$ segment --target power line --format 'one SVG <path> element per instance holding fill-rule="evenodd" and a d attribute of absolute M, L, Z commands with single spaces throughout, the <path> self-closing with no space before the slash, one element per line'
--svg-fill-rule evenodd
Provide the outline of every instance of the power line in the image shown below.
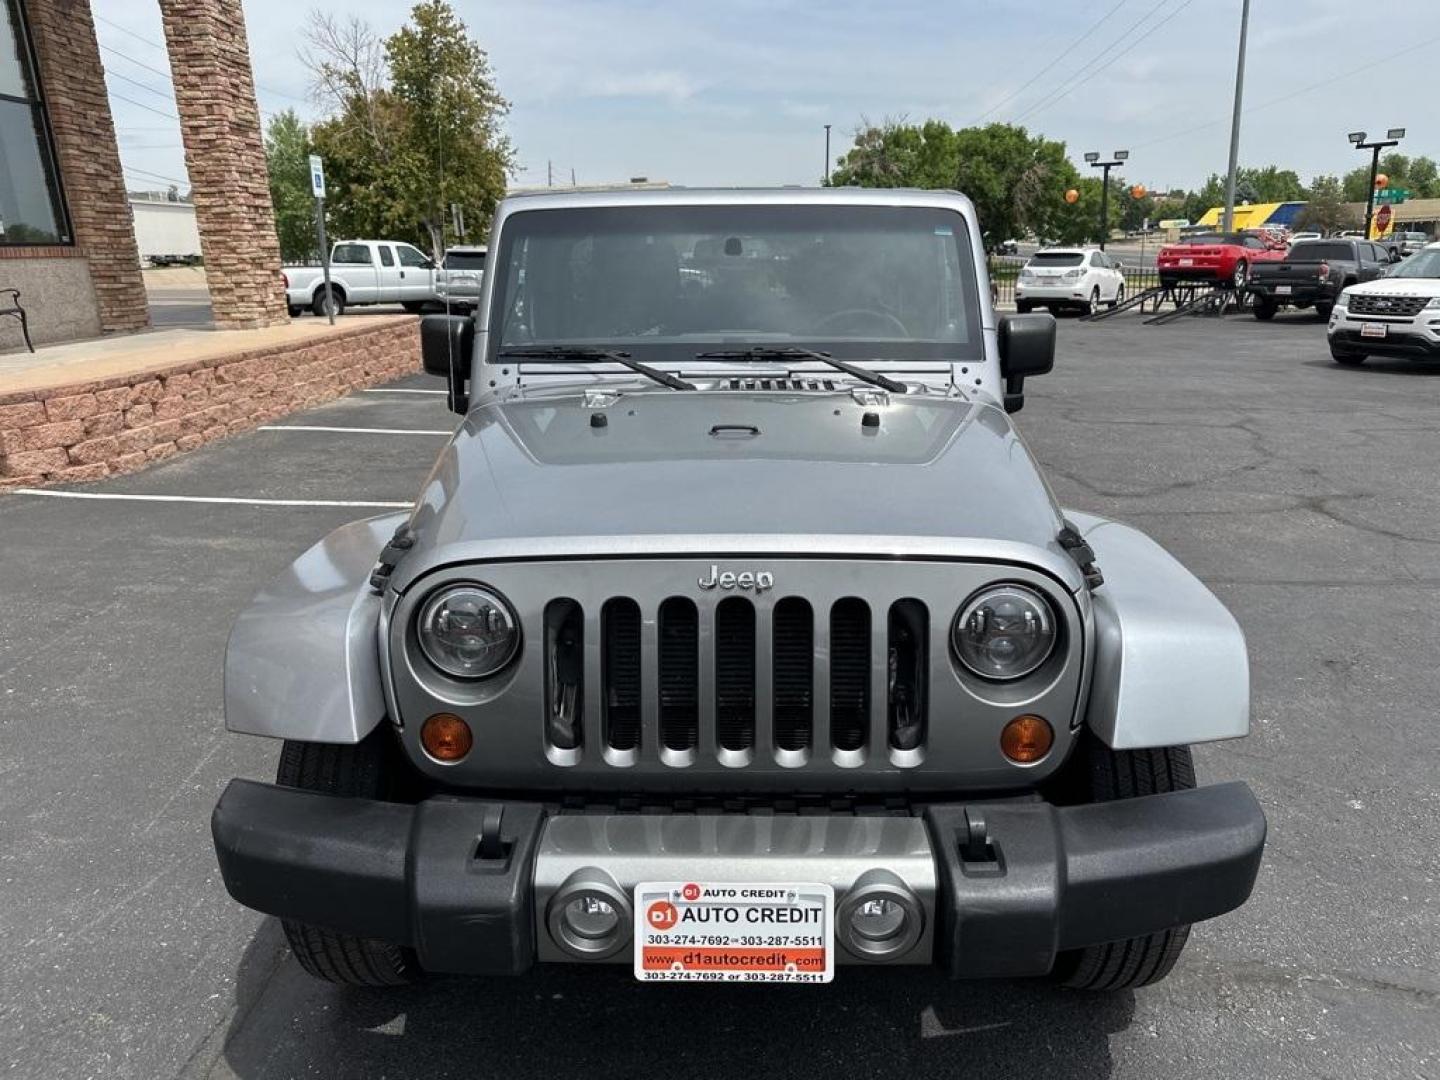
<path fill-rule="evenodd" d="M 1364 72 L 1373 71 L 1376 64 L 1419 50 L 1440 41 L 1440 34 L 1398 50 L 1393 50 L 1346 71 L 1300 88 L 1281 96 L 1243 109 L 1241 114 L 1247 114 L 1274 106 Z M 1210 121 L 1164 135 L 1156 139 L 1135 145 L 1131 149 L 1143 149 L 1225 123 L 1223 119 Z"/>
<path fill-rule="evenodd" d="M 972 122 L 972 126 L 978 124 L 1006 104 L 1021 94 L 1085 41 L 1125 4 L 1129 0 L 1119 0 L 1113 7 L 1078 38 L 1073 41 L 1047 64 L 1043 66 L 1024 84 L 1018 89 L 1007 95 L 983 113 Z"/>
<path fill-rule="evenodd" d="M 108 93 L 110 97 L 169 119 L 180 120 L 177 114 L 164 112 L 164 111 L 126 97 L 112 90 Z"/>
<path fill-rule="evenodd" d="M 169 92 L 157 89 L 139 81 L 112 70 L 106 69 L 106 76 L 115 78 L 164 98 L 173 102 L 173 95 Z"/>
<path fill-rule="evenodd" d="M 1120 60 L 1187 7 L 1193 0 L 1186 0 L 1156 22 L 1142 34 L 1098 66 L 1093 66 L 1117 45 L 1121 44 L 1132 31 L 1151 18 L 1168 0 L 1161 0 L 1110 46 L 1094 57 L 1091 62 L 1077 71 L 1065 85 L 1048 95 L 1016 118 L 1015 123 L 1046 108 L 1073 92 Z"/>
<path fill-rule="evenodd" d="M 169 52 L 167 47 L 102 16 L 94 15 L 95 19 L 153 48 L 166 53 L 168 61 Z M 268 93 L 309 105 L 308 99 L 255 82 L 255 87 Z M 164 75 L 168 79 L 172 77 L 166 72 L 162 72 L 101 43 L 100 47 L 155 73 Z"/>
<path fill-rule="evenodd" d="M 162 70 L 130 56 L 103 43 L 99 43 L 99 48 L 150 72 L 161 76 L 173 84 L 173 78 L 169 70 Z"/>
<path fill-rule="evenodd" d="M 122 166 L 122 172 L 152 179 L 189 186 L 189 181 L 129 166 Z"/>

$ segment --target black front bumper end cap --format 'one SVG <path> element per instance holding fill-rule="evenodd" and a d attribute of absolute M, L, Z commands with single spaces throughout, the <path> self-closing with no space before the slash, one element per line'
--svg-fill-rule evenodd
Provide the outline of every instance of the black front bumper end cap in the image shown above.
<path fill-rule="evenodd" d="M 238 779 L 228 785 L 212 813 L 212 834 L 225 887 L 236 901 L 261 913 L 414 948 L 428 971 L 479 974 L 516 974 L 531 968 L 535 955 L 532 885 L 534 856 L 545 814 L 538 804 L 435 797 L 415 805 L 347 798 Z"/>
<path fill-rule="evenodd" d="M 940 881 L 937 959 L 957 977 L 1014 977 L 1048 973 L 1059 952 L 1143 935 L 1221 915 L 1242 905 L 1252 892 L 1265 843 L 1266 819 L 1249 786 L 1237 782 L 1098 804 L 1058 807 L 1042 802 L 934 806 L 926 810 Z"/>

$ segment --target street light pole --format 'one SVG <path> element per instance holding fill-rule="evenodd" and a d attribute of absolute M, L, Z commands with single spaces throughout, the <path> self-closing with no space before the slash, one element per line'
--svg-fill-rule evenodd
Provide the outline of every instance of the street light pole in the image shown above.
<path fill-rule="evenodd" d="M 1232 118 L 1232 122 L 1226 188 L 1226 197 L 1222 228 L 1223 233 L 1232 233 L 1238 161 L 1240 120 L 1242 109 L 1243 85 L 1250 0 L 1243 0 Z"/>
<path fill-rule="evenodd" d="M 832 125 L 828 123 L 824 125 L 825 137 L 825 159 L 821 182 L 823 187 L 828 185 L 828 180 L 830 169 L 830 137 Z"/>
<path fill-rule="evenodd" d="M 1102 167 L 1102 190 L 1100 210 L 1099 248 L 1104 251 L 1108 232 L 1108 179 L 1111 168 L 1121 165 L 1128 159 L 1129 150 L 1114 151 L 1111 161 L 1100 162 L 1098 152 L 1087 152 L 1083 158 L 1093 167 Z"/>
<path fill-rule="evenodd" d="M 1370 239 L 1375 205 L 1376 181 L 1378 174 L 1381 149 L 1396 146 L 1405 137 L 1406 128 L 1392 128 L 1387 130 L 1386 139 L 1365 143 L 1366 132 L 1349 132 L 1348 139 L 1357 150 L 1372 150 L 1372 167 L 1371 167 L 1364 226 L 1364 237 Z"/>

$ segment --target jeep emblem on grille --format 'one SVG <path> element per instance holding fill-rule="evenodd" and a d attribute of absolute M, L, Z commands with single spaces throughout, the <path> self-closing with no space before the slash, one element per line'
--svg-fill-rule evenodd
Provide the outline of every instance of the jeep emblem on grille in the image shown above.
<path fill-rule="evenodd" d="M 730 571 L 720 572 L 717 565 L 711 564 L 708 578 L 702 576 L 697 580 L 701 589 L 710 590 L 717 588 L 728 591 L 733 589 L 752 590 L 758 595 L 772 588 L 774 584 L 774 574 L 768 571 L 742 571 L 737 573 Z"/>

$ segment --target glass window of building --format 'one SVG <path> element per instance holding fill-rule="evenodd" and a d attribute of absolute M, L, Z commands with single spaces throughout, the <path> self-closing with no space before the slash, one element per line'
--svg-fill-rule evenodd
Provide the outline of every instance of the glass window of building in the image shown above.
<path fill-rule="evenodd" d="M 61 200 L 45 113 L 19 0 L 0 0 L 0 245 L 69 243 L 70 237 Z"/>

